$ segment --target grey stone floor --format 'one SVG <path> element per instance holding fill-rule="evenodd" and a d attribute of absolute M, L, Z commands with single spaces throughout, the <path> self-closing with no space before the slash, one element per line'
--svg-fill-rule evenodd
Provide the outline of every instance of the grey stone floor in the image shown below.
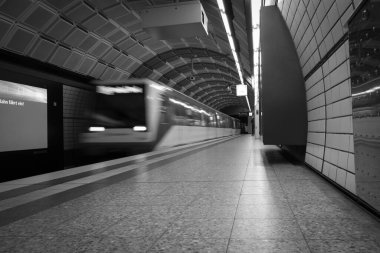
<path fill-rule="evenodd" d="M 166 165 L 116 184 L 110 185 L 94 192 L 67 202 L 0 228 L 0 252 L 7 252 L 264 252 L 380 252 L 380 223 L 364 210 L 311 170 L 300 165 L 294 165 L 283 158 L 276 146 L 264 146 L 250 136 L 243 136 L 188 156 Z"/>

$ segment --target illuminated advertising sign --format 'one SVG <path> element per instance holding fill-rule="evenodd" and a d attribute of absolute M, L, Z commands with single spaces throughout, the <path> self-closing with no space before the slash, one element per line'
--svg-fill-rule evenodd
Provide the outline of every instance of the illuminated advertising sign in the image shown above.
<path fill-rule="evenodd" d="M 47 89 L 0 80 L 0 113 L 1 117 L 0 122 L 0 152 L 23 150 L 40 149 L 47 148 Z"/>

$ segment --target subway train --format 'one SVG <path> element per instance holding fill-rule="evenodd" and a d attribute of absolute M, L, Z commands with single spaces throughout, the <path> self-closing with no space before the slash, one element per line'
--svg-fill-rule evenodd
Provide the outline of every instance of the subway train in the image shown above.
<path fill-rule="evenodd" d="M 148 151 L 202 141 L 227 136 L 240 134 L 240 124 L 238 120 L 213 109 L 171 88 L 148 79 L 131 79 L 123 81 L 96 82 L 96 100 L 95 107 L 88 116 L 89 120 L 86 132 L 82 134 L 80 139 L 83 148 L 93 154 L 119 150 Z"/>

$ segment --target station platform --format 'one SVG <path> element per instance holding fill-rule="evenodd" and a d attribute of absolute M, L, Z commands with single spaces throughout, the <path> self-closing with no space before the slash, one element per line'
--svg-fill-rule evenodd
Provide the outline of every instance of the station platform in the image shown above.
<path fill-rule="evenodd" d="M 277 146 L 264 146 L 261 141 L 246 135 L 203 142 L 95 164 L 7 182 L 0 183 L 0 252 L 325 252 L 380 252 L 380 221 L 315 172 L 303 165 L 287 159 Z"/>

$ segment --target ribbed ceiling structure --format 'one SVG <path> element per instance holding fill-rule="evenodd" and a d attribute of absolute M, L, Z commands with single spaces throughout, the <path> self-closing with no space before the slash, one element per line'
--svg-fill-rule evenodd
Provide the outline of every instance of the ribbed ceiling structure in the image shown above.
<path fill-rule="evenodd" d="M 0 47 L 4 50 L 45 62 L 94 79 L 111 80 L 120 80 L 132 77 L 147 78 L 161 82 L 219 110 L 229 106 L 242 106 L 247 107 L 245 99 L 234 95 L 235 85 L 240 83 L 238 75 L 216 0 L 201 1 L 209 21 L 209 36 L 205 37 L 180 38 L 170 41 L 156 40 L 142 30 L 139 9 L 172 4 L 183 4 L 192 0 L 0 0 Z M 250 9 L 248 0 L 226 1 L 232 23 L 232 28 L 239 53 L 244 79 L 247 84 L 252 74 L 252 59 L 251 55 L 246 16 Z M 253 107 L 253 90 L 249 88 L 249 97 Z M 226 88 L 231 86 L 232 94 Z"/>

